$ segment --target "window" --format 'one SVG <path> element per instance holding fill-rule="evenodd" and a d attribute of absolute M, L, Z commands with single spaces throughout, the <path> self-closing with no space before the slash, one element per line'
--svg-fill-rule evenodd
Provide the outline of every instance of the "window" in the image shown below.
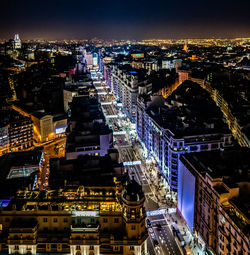
<path fill-rule="evenodd" d="M 107 218 L 103 218 L 103 223 L 107 223 L 108 221 L 108 219 Z"/>
<path fill-rule="evenodd" d="M 135 225 L 131 225 L 131 230 L 135 230 L 136 228 L 136 226 Z"/>
<path fill-rule="evenodd" d="M 90 250 L 94 250 L 94 246 L 90 246 L 89 249 Z"/>
<path fill-rule="evenodd" d="M 208 149 L 208 145 L 201 145 L 201 150 L 207 150 Z"/>
<path fill-rule="evenodd" d="M 77 245 L 76 248 L 76 250 L 80 250 L 80 245 Z"/>
<path fill-rule="evenodd" d="M 119 218 L 114 218 L 114 223 L 119 223 Z"/>
<path fill-rule="evenodd" d="M 48 222 L 48 219 L 47 218 L 43 218 L 43 222 Z"/>
<path fill-rule="evenodd" d="M 218 144 L 213 144 L 212 143 L 211 148 L 214 149 L 218 148 Z"/>
<path fill-rule="evenodd" d="M 130 246 L 130 250 L 133 251 L 134 250 L 134 246 Z"/>
<path fill-rule="evenodd" d="M 119 247 L 117 246 L 115 246 L 114 250 L 117 251 L 119 250 Z"/>
<path fill-rule="evenodd" d="M 15 245 L 14 249 L 17 250 L 19 250 L 19 246 L 17 245 Z"/>
<path fill-rule="evenodd" d="M 11 220 L 9 218 L 5 218 L 5 222 L 9 222 Z"/>
<path fill-rule="evenodd" d="M 53 222 L 57 222 L 57 218 L 53 218 Z"/>
<path fill-rule="evenodd" d="M 64 221 L 65 223 L 69 221 L 68 220 L 67 218 L 64 218 Z"/>
<path fill-rule="evenodd" d="M 199 148 L 197 146 L 190 146 L 190 151 L 195 151 Z"/>

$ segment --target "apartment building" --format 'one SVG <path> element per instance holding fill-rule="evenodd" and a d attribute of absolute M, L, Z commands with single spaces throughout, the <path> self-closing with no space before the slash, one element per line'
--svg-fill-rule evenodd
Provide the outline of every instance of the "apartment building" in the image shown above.
<path fill-rule="evenodd" d="M 179 159 L 181 154 L 202 151 L 216 150 L 227 147 L 232 145 L 232 136 L 224 121 L 219 109 L 210 98 L 208 93 L 196 84 L 188 81 L 183 83 L 164 101 L 158 99 L 158 104 L 147 102 L 141 96 L 138 100 L 137 111 L 137 126 L 138 134 L 149 154 L 154 157 L 160 170 L 161 170 L 172 190 L 176 193 L 178 185 L 178 177 Z"/>
<path fill-rule="evenodd" d="M 115 95 L 117 99 L 121 101 L 128 116 L 131 120 L 133 122 L 135 122 L 136 118 L 136 108 L 138 92 L 138 87 L 140 83 L 145 83 L 146 79 L 144 73 L 145 75 L 145 69 L 144 71 L 134 70 L 129 66 L 124 66 L 112 65 L 111 78 L 111 89 L 112 91 Z"/>
<path fill-rule="evenodd" d="M 190 230 L 197 238 L 199 242 L 204 248 L 204 250 L 210 250 L 215 254 L 233 254 L 248 255 L 250 250 L 249 233 L 250 220 L 248 208 L 249 199 L 249 173 L 248 175 L 250 150 L 247 148 L 234 148 L 221 151 L 213 151 L 181 155 L 178 185 L 178 208 L 179 212 L 186 222 Z"/>

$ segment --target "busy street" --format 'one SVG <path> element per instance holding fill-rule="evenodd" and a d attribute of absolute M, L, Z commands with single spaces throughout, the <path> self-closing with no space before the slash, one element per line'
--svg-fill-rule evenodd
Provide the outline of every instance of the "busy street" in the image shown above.
<path fill-rule="evenodd" d="M 168 206 L 174 206 L 173 200 L 166 201 L 166 194 L 161 185 L 161 178 L 158 179 L 157 169 L 153 162 L 146 160 L 142 153 L 143 151 L 141 144 L 136 138 L 136 133 L 135 128 L 130 122 L 123 110 L 122 107 L 118 107 L 116 100 L 112 95 L 108 86 L 103 82 L 94 82 L 98 93 L 103 112 L 109 125 L 113 129 L 114 141 L 114 147 L 118 149 L 120 157 L 120 162 L 123 162 L 125 169 L 129 174 L 130 178 L 135 178 L 136 181 L 141 184 L 145 195 L 145 208 L 147 212 L 147 224 L 149 236 L 148 241 L 148 250 L 150 255 L 157 254 L 161 255 L 165 254 L 174 255 L 184 254 L 179 242 L 174 236 L 171 227 L 174 218 L 168 217 Z M 176 211 L 174 207 L 173 212 Z"/>

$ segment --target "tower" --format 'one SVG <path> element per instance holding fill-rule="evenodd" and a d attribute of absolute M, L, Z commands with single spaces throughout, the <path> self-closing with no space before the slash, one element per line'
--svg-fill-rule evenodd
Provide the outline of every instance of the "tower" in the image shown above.
<path fill-rule="evenodd" d="M 186 42 L 183 47 L 183 51 L 187 51 L 188 50 L 188 46 L 187 42 Z"/>
<path fill-rule="evenodd" d="M 21 41 L 19 37 L 19 34 L 15 34 L 14 37 L 14 49 L 21 49 Z"/>
<path fill-rule="evenodd" d="M 126 228 L 127 236 L 128 240 L 135 241 L 136 245 L 134 245 L 135 254 L 138 255 L 147 254 L 147 244 L 146 242 L 148 235 L 145 224 L 146 213 L 143 205 L 145 200 L 144 194 L 141 186 L 133 179 L 129 181 L 122 191 L 123 213 L 123 217 L 126 224 Z"/>

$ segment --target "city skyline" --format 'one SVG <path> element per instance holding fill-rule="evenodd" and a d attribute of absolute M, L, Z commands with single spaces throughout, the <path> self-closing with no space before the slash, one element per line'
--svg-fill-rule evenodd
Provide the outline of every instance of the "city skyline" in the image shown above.
<path fill-rule="evenodd" d="M 250 19 L 247 13 L 250 3 L 244 6 L 239 4 L 234 6 L 226 1 L 217 2 L 213 0 L 209 5 L 195 1 L 188 2 L 184 1 L 173 2 L 157 1 L 157 3 L 151 1 L 127 1 L 123 3 L 113 1 L 103 3 L 98 0 L 90 2 L 76 2 L 70 5 L 67 1 L 55 1 L 52 3 L 48 1 L 44 1 L 33 5 L 31 1 L 21 2 L 15 0 L 10 3 L 3 3 L 3 9 L 6 11 L 1 15 L 0 20 L 3 25 L 0 30 L 0 38 L 12 38 L 15 33 L 22 34 L 23 39 L 41 38 L 47 40 L 74 39 L 87 39 L 95 37 L 107 39 L 138 39 L 161 38 L 171 39 L 190 38 L 220 38 L 249 37 L 250 33 L 249 29 Z"/>

